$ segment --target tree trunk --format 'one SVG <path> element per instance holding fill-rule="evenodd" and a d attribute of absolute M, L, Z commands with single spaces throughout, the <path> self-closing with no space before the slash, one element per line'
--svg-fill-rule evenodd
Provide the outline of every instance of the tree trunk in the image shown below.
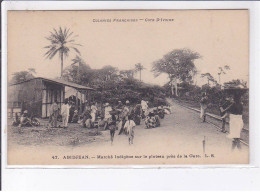
<path fill-rule="evenodd" d="M 79 77 L 79 73 L 80 63 L 78 63 L 77 76 L 77 80 L 78 84 L 80 81 Z"/>
<path fill-rule="evenodd" d="M 172 97 L 174 97 L 174 90 L 173 79 L 170 74 L 168 74 L 169 76 L 170 81 L 171 93 Z"/>
<path fill-rule="evenodd" d="M 177 81 L 175 87 L 175 93 L 177 97 L 178 95 L 178 90 Z"/>
<path fill-rule="evenodd" d="M 76 110 L 78 111 L 79 110 L 78 97 L 78 89 L 76 92 Z"/>
<path fill-rule="evenodd" d="M 63 76 L 63 53 L 61 51 L 61 79 Z"/>
<path fill-rule="evenodd" d="M 175 94 L 177 98 L 178 95 L 178 87 L 177 78 L 174 83 L 175 89 Z"/>

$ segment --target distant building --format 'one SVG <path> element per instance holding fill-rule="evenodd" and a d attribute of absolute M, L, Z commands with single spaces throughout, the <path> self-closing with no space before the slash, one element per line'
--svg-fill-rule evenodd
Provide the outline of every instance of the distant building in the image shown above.
<path fill-rule="evenodd" d="M 65 96 L 65 87 L 68 87 L 79 92 L 79 99 L 84 102 L 87 97 L 89 91 L 94 89 L 84 86 L 70 82 L 60 79 L 53 79 L 38 77 L 32 79 L 18 83 L 13 84 L 9 85 L 8 90 L 8 113 L 11 118 L 17 111 L 18 115 L 21 111 L 27 110 L 30 114 L 35 116 L 44 118 L 49 117 L 50 113 L 49 114 L 49 109 L 52 103 L 56 100 L 59 106 L 64 102 Z"/>

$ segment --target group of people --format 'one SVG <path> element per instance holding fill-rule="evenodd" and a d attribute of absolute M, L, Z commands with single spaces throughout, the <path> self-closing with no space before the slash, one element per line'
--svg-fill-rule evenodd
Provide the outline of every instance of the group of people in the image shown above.
<path fill-rule="evenodd" d="M 242 117 L 243 111 L 243 105 L 241 101 L 241 99 L 242 95 L 234 92 L 233 95 L 230 95 L 226 97 L 224 97 L 220 100 L 219 107 L 221 118 L 222 124 L 222 128 L 221 132 L 225 133 L 227 132 L 225 127 L 227 118 L 229 118 L 229 126 L 230 124 L 228 138 L 233 139 L 232 144 L 232 149 L 236 148 L 241 149 L 240 139 L 242 130 L 244 125 Z M 201 113 L 200 117 L 201 117 L 203 122 L 206 122 L 206 112 L 208 105 L 208 98 L 206 93 L 203 93 L 200 101 L 201 107 Z"/>
<path fill-rule="evenodd" d="M 115 131 L 118 130 L 118 135 L 124 134 L 128 135 L 129 145 L 133 144 L 134 134 L 134 129 L 136 125 L 140 125 L 142 119 L 146 120 L 145 121 L 146 128 L 157 127 L 161 125 L 159 119 L 164 117 L 164 113 L 163 115 L 160 107 L 155 110 L 149 111 L 148 101 L 142 100 L 140 104 L 134 105 L 130 105 L 129 99 L 123 104 L 120 100 L 116 105 L 112 106 L 108 102 L 98 107 L 98 103 L 86 103 L 84 109 L 80 115 L 79 111 L 74 106 L 73 102 L 69 102 L 66 99 L 60 108 L 56 101 L 54 101 L 49 110 L 50 114 L 49 120 L 50 126 L 56 129 L 58 120 L 62 121 L 62 127 L 67 128 L 69 122 L 77 123 L 86 128 L 98 128 L 102 127 L 106 130 L 110 130 L 111 142 L 112 144 L 114 139 Z"/>
<path fill-rule="evenodd" d="M 21 127 L 26 127 L 39 126 L 40 124 L 40 123 L 39 119 L 38 119 L 34 117 L 29 115 L 27 110 L 24 110 L 21 115 L 19 119 L 18 113 L 15 113 L 15 115 L 13 119 L 12 124 L 14 126 L 18 126 L 20 130 Z"/>

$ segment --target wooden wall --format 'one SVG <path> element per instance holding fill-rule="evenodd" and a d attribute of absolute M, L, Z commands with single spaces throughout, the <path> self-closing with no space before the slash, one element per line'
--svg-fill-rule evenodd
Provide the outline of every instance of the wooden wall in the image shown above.
<path fill-rule="evenodd" d="M 8 87 L 8 107 L 9 115 L 12 116 L 15 111 L 19 110 L 23 112 L 24 110 L 28 110 L 28 114 L 44 118 L 49 117 L 49 112 L 50 106 L 54 101 L 56 99 L 60 107 L 64 100 L 65 87 L 61 85 L 53 83 L 48 82 L 41 79 L 35 79 L 19 84 Z"/>
<path fill-rule="evenodd" d="M 29 115 L 34 115 L 38 117 L 41 116 L 42 90 L 42 84 L 41 80 L 37 79 L 33 79 L 33 80 L 19 84 L 11 86 L 8 87 L 8 108 L 9 110 L 16 109 L 21 109 L 21 112 L 25 111 L 23 110 L 28 110 Z"/>

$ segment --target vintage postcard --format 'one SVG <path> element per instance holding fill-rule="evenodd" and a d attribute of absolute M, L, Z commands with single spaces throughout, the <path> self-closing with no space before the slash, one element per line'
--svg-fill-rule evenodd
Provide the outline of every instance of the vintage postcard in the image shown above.
<path fill-rule="evenodd" d="M 8 114 L 7 139 L 7 165 L 126 165 L 192 165 L 249 164 L 249 14 L 248 10 L 98 10 L 96 11 L 7 11 L 7 42 L 8 49 L 7 60 L 8 82 L 7 91 Z"/>

